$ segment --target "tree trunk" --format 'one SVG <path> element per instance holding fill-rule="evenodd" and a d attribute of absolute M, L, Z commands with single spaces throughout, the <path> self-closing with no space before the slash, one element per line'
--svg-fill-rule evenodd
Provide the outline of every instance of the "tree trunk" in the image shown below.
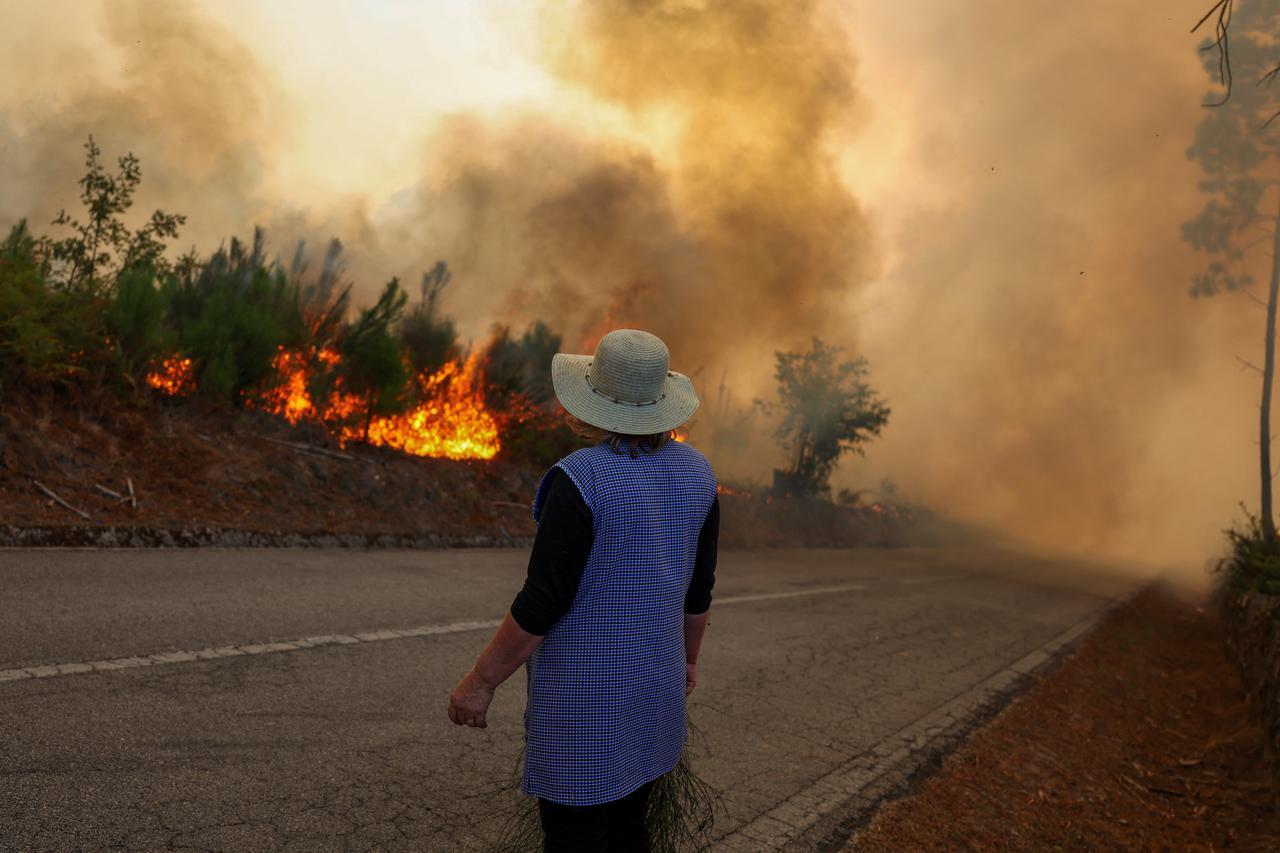
<path fill-rule="evenodd" d="M 1274 227 L 1272 261 L 1267 304 L 1265 350 L 1263 370 L 1263 383 L 1260 413 L 1261 522 L 1263 535 L 1269 547 L 1276 547 L 1276 530 L 1273 512 L 1272 492 L 1271 437 L 1270 424 L 1271 400 L 1275 366 L 1275 350 L 1277 297 L 1280 290 L 1280 210 Z"/>

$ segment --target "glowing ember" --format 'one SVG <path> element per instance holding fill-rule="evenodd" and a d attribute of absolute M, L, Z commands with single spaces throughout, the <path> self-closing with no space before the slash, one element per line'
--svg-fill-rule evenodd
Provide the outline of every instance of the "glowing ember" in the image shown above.
<path fill-rule="evenodd" d="M 145 380 L 148 386 L 172 396 L 186 396 L 194 391 L 195 385 L 192 359 L 176 356 L 172 356 L 163 360 L 159 366 L 146 375 Z"/>

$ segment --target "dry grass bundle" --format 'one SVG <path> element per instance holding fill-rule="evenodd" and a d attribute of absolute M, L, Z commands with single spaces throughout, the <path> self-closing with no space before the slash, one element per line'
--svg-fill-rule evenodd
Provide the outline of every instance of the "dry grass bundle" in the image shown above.
<path fill-rule="evenodd" d="M 709 849 L 716 814 L 723 806 L 720 793 L 693 772 L 687 748 L 676 767 L 655 781 L 650 793 L 647 819 L 652 853 L 676 853 L 680 851 L 703 851 Z M 505 853 L 540 853 L 543 839 L 536 797 L 521 795 L 520 780 L 523 768 L 523 749 L 516 764 L 515 781 L 508 788 L 510 804 L 497 816 L 502 822 L 502 829 L 495 850 Z M 691 734 L 701 735 L 691 724 Z"/>

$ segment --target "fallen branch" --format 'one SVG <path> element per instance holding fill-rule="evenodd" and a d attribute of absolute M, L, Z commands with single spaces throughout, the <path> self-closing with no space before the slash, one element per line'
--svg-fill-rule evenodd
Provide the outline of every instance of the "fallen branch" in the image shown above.
<path fill-rule="evenodd" d="M 503 506 L 514 507 L 524 509 L 529 509 L 530 506 L 528 502 L 509 501 L 497 500 L 490 503 L 495 506 Z"/>
<path fill-rule="evenodd" d="M 272 443 L 293 449 L 300 452 L 308 453 L 338 459 L 345 461 L 356 461 L 356 457 L 348 454 L 302 443 L 280 440 L 267 437 L 266 440 Z"/>
<path fill-rule="evenodd" d="M 1170 778 L 1189 784 L 1237 788 L 1247 790 L 1265 790 L 1271 786 L 1266 783 L 1255 783 L 1242 780 L 1226 779 L 1220 779 L 1208 777 L 1194 777 L 1174 775 Z"/>
<path fill-rule="evenodd" d="M 94 487 L 104 494 L 114 499 L 118 502 L 129 499 L 122 494 L 95 482 Z"/>
<path fill-rule="evenodd" d="M 32 482 L 38 489 L 58 504 L 86 520 L 90 520 L 90 515 L 72 506 L 45 485 L 38 481 L 33 479 Z"/>
<path fill-rule="evenodd" d="M 126 478 L 127 490 L 128 499 L 132 508 L 137 509 L 137 498 L 131 478 Z"/>

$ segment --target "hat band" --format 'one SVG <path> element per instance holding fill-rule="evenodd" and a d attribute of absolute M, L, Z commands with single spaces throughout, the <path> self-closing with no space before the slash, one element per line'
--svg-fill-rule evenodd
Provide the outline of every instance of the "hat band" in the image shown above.
<path fill-rule="evenodd" d="M 649 401 L 636 403 L 619 399 L 604 393 L 596 388 L 591 382 L 589 369 L 585 376 L 586 382 L 592 393 L 604 398 L 616 404 L 630 406 L 640 408 L 655 405 L 663 400 L 667 396 L 665 392 L 655 399 Z"/>

